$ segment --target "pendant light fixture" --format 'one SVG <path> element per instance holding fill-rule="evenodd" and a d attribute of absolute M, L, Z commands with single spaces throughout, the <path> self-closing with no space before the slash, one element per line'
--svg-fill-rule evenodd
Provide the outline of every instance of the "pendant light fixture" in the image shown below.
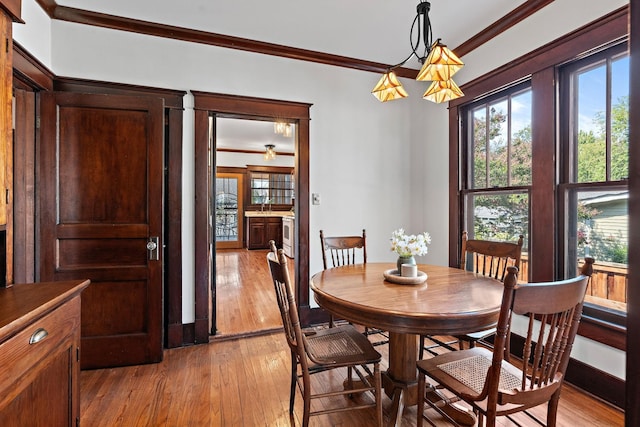
<path fill-rule="evenodd" d="M 265 147 L 264 160 L 272 160 L 276 158 L 275 145 L 271 144 L 266 144 Z"/>
<path fill-rule="evenodd" d="M 438 103 L 455 99 L 464 95 L 452 79 L 453 75 L 463 67 L 464 63 L 438 39 L 432 43 L 432 30 L 429 17 L 430 5 L 428 1 L 421 0 L 416 9 L 417 13 L 410 30 L 411 52 L 407 58 L 401 62 L 388 68 L 372 91 L 373 95 L 382 102 L 403 98 L 408 96 L 393 70 L 403 65 L 410 59 L 415 56 L 422 65 L 416 80 L 421 81 L 432 81 L 431 85 L 424 94 L 422 98 Z M 423 44 L 423 52 L 418 52 L 421 40 Z M 414 37 L 414 31 L 417 31 L 417 37 Z"/>

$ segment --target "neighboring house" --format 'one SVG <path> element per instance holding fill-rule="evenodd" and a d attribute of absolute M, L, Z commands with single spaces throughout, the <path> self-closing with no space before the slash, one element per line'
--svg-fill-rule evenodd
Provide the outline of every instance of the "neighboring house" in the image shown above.
<path fill-rule="evenodd" d="M 585 206 L 596 210 L 597 211 L 588 224 L 592 231 L 604 238 L 611 238 L 623 241 L 628 243 L 628 203 L 629 195 L 627 191 L 612 193 L 613 192 L 602 193 L 587 193 L 580 201 Z"/>

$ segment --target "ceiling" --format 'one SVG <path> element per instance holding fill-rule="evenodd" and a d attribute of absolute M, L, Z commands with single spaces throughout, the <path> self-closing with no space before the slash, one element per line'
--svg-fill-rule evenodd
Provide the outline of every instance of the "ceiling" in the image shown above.
<path fill-rule="evenodd" d="M 139 20 L 220 34 L 384 64 L 396 64 L 408 57 L 411 51 L 410 32 L 419 0 L 323 0 L 317 3 L 306 0 L 250 0 L 236 1 L 188 0 L 184 1 L 166 0 L 42 0 L 41 3 L 53 3 L 62 6 Z M 431 0 L 430 16 L 434 38 L 439 38 L 452 49 L 471 39 L 527 0 Z M 238 149 L 263 150 L 265 144 L 273 143 L 282 151 L 293 150 L 293 138 L 273 142 L 274 136 L 272 123 L 229 120 L 228 124 L 218 128 L 218 146 L 231 146 Z M 404 67 L 418 69 L 421 65 L 413 58 Z"/>
<path fill-rule="evenodd" d="M 276 153 L 295 153 L 294 141 L 294 137 L 285 137 L 274 132 L 274 126 L 273 122 L 254 120 L 247 120 L 231 118 L 216 118 L 216 144 L 217 148 L 247 151 L 265 152 L 265 144 L 274 144 Z"/>

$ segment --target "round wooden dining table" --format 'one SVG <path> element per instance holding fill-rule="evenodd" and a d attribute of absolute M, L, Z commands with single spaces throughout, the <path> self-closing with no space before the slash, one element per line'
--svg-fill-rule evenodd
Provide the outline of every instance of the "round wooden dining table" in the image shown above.
<path fill-rule="evenodd" d="M 404 407 L 417 404 L 417 335 L 458 335 L 493 328 L 497 323 L 502 297 L 503 287 L 500 281 L 459 269 L 432 265 L 418 265 L 418 270 L 428 275 L 425 282 L 413 285 L 392 283 L 385 279 L 384 272 L 396 268 L 394 263 L 365 263 L 331 268 L 318 273 L 311 278 L 310 285 L 317 303 L 336 317 L 344 319 L 356 324 L 382 329 L 389 332 L 389 345 L 388 368 L 382 379 L 385 392 L 392 400 L 391 425 L 400 425 Z"/>

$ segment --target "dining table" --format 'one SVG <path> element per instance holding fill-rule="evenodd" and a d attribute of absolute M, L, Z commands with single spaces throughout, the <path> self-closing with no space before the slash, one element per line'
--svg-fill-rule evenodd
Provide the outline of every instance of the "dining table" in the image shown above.
<path fill-rule="evenodd" d="M 460 269 L 434 265 L 418 264 L 419 279 L 407 280 L 397 279 L 396 263 L 363 263 L 330 268 L 313 275 L 310 281 L 310 287 L 318 305 L 338 318 L 360 325 L 381 329 L 389 332 L 388 368 L 383 374 L 383 386 L 386 394 L 392 401 L 390 415 L 390 425 L 399 425 L 405 407 L 417 404 L 418 399 L 417 380 L 417 343 L 419 335 L 459 335 L 492 328 L 497 324 L 502 298 L 503 287 L 500 281 Z"/>

